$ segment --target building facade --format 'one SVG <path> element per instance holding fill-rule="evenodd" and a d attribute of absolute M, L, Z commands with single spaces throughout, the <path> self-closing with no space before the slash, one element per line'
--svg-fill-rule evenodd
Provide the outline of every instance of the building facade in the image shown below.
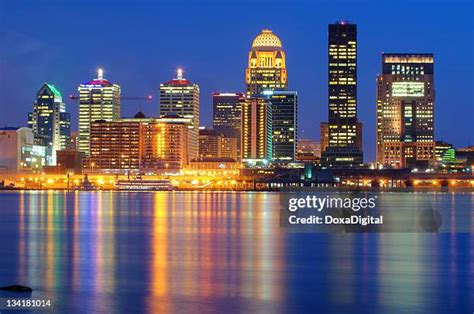
<path fill-rule="evenodd" d="M 183 78 L 183 71 L 178 69 L 176 78 L 165 83 L 160 84 L 160 100 L 159 107 L 160 117 L 171 116 L 175 115 L 179 117 L 187 119 L 190 121 L 189 128 L 189 157 L 190 160 L 199 157 L 199 145 L 198 141 L 199 137 L 200 103 L 200 90 L 198 85 L 193 83 L 188 80 Z"/>
<path fill-rule="evenodd" d="M 188 144 L 189 138 L 189 121 L 182 118 L 174 118 L 167 117 L 156 119 L 143 123 L 141 134 L 142 148 L 141 152 L 142 160 L 141 168 L 146 172 L 175 171 L 182 169 L 189 164 L 189 148 Z"/>
<path fill-rule="evenodd" d="M 237 154 L 236 161 L 240 156 L 241 122 L 241 111 L 242 103 L 244 103 L 246 97 L 244 93 L 212 93 L 213 101 L 213 129 L 222 134 L 226 138 L 233 138 L 237 140 Z"/>
<path fill-rule="evenodd" d="M 218 93 L 216 92 L 212 94 L 213 102 L 213 129 L 219 133 L 223 134 L 226 137 L 240 138 L 241 118 L 241 107 L 243 102 L 245 102 L 245 95 L 242 93 Z"/>
<path fill-rule="evenodd" d="M 66 148 L 68 144 L 70 136 L 70 114 L 66 112 L 66 106 L 63 101 L 61 93 L 52 84 L 44 83 L 37 93 L 35 102 L 33 106 L 33 111 L 28 114 L 28 125 L 32 130 L 34 134 L 36 145 L 46 146 L 47 154 L 46 161 L 47 165 L 56 165 L 56 151 L 61 150 Z"/>
<path fill-rule="evenodd" d="M 377 147 L 377 164 L 381 167 L 406 168 L 426 168 L 435 158 L 434 125 L 434 104 L 435 100 L 434 77 L 434 59 L 432 54 L 382 54 L 382 73 L 377 78 L 377 129 L 376 133 Z"/>
<path fill-rule="evenodd" d="M 79 152 L 76 150 L 62 150 L 57 152 L 57 165 L 61 172 L 63 173 L 78 174 L 82 174 L 83 160 L 83 153 Z"/>
<path fill-rule="evenodd" d="M 91 172 L 128 173 L 157 173 L 169 171 L 178 171 L 189 164 L 188 151 L 188 128 L 190 124 L 190 120 L 176 116 L 168 116 L 158 119 L 145 117 L 141 112 L 131 118 L 124 118 L 114 121 L 97 120 L 91 124 L 91 156 L 85 159 L 84 170 Z"/>
<path fill-rule="evenodd" d="M 199 129 L 199 158 L 217 158 L 221 157 L 222 139 L 223 135 L 212 129 Z"/>
<path fill-rule="evenodd" d="M 228 158 L 238 161 L 238 152 L 237 148 L 238 142 L 237 138 L 231 137 L 227 137 L 223 134 L 213 129 L 200 129 L 199 136 L 199 158 L 203 159 L 210 158 Z"/>
<path fill-rule="evenodd" d="M 286 55 L 280 39 L 271 30 L 265 29 L 253 40 L 248 57 L 248 66 L 246 72 L 246 91 L 247 95 L 261 95 L 266 90 L 286 90 L 288 86 L 288 79 L 286 65 Z"/>
<path fill-rule="evenodd" d="M 121 94 L 121 90 L 119 85 L 111 82 L 103 78 L 103 70 L 99 68 L 97 78 L 82 84 L 78 87 L 79 95 L 79 123 L 78 150 L 82 152 L 88 157 L 90 154 L 90 141 L 91 123 L 97 120 L 113 121 L 120 118 L 120 108 L 121 104 L 120 100 Z"/>
<path fill-rule="evenodd" d="M 91 123 L 90 134 L 90 154 L 88 162 L 85 166 L 85 170 L 94 171 L 122 173 L 134 170 L 138 170 L 140 166 L 141 150 L 141 144 L 140 140 L 141 130 L 141 123 L 137 121 L 122 121 L 118 120 L 114 121 L 98 120 Z"/>
<path fill-rule="evenodd" d="M 327 123 L 328 141 L 328 145 L 322 153 L 321 162 L 325 167 L 356 167 L 363 164 L 363 155 L 359 143 L 361 144 L 362 124 L 358 122 L 357 113 L 357 26 L 343 21 L 328 26 L 328 119 Z"/>
<path fill-rule="evenodd" d="M 242 131 L 241 144 L 242 160 L 263 160 L 267 162 L 272 160 L 273 156 L 272 143 L 272 111 L 270 102 L 266 98 L 253 96 L 247 99 L 247 100 L 242 106 Z"/>
<path fill-rule="evenodd" d="M 449 149 L 454 148 L 452 144 L 444 142 L 445 141 L 435 141 L 435 160 L 437 164 L 440 164 L 443 160 L 444 155 Z"/>
<path fill-rule="evenodd" d="M 321 156 L 321 147 L 320 143 L 310 139 L 298 139 L 297 146 L 297 154 L 296 159 L 300 161 L 319 161 Z"/>
<path fill-rule="evenodd" d="M 40 172 L 46 164 L 47 156 L 47 151 L 45 146 L 37 145 L 35 144 L 34 135 L 32 129 L 25 127 L 18 128 L 14 127 L 5 127 L 0 129 L 0 172 L 14 173 L 21 172 Z"/>
<path fill-rule="evenodd" d="M 293 91 L 264 91 L 264 97 L 269 100 L 272 112 L 272 141 L 273 161 L 278 162 L 290 162 L 295 160 L 296 154 L 298 120 L 297 116 L 298 112 L 297 107 L 297 92 Z"/>
<path fill-rule="evenodd" d="M 220 157 L 223 158 L 229 158 L 239 162 L 240 158 L 239 151 L 240 153 L 239 145 L 240 141 L 236 138 L 230 137 L 222 137 L 221 142 L 221 150 Z"/>

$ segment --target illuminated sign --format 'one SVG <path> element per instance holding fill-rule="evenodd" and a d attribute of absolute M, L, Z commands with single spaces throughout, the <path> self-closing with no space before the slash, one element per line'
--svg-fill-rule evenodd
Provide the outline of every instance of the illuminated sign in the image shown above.
<path fill-rule="evenodd" d="M 219 96 L 223 97 L 230 96 L 237 96 L 237 94 L 235 93 L 215 93 L 215 96 Z"/>
<path fill-rule="evenodd" d="M 424 95 L 424 83 L 422 82 L 396 82 L 392 83 L 392 96 L 395 97 L 423 97 Z"/>

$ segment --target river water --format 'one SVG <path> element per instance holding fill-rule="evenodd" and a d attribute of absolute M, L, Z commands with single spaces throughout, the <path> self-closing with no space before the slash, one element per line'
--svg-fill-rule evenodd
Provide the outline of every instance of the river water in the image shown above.
<path fill-rule="evenodd" d="M 51 299 L 51 313 L 156 313 L 171 312 L 204 313 L 260 312 L 265 313 L 337 312 L 404 313 L 474 313 L 474 193 L 432 193 L 424 196 L 435 200 L 436 205 L 454 210 L 470 208 L 473 214 L 469 219 L 472 233 L 387 233 L 337 234 L 289 232 L 279 226 L 279 193 L 175 192 L 136 193 L 103 192 L 0 192 L 0 285 L 22 284 L 33 288 L 32 299 Z M 420 193 L 380 193 L 378 202 L 386 206 L 400 202 L 416 208 Z M 4 292 L 0 297 L 12 297 Z"/>

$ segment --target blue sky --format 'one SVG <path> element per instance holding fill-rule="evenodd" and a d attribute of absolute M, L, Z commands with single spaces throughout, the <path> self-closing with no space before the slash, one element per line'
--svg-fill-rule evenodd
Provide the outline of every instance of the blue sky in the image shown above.
<path fill-rule="evenodd" d="M 436 138 L 451 142 L 458 146 L 474 145 L 474 77 L 474 4 L 470 1 L 227 1 L 88 1 L 0 0 L 0 125 L 17 126 L 26 124 L 27 112 L 31 110 L 35 94 L 44 81 L 54 84 L 65 95 L 76 94 L 78 84 L 94 78 L 97 67 L 104 67 L 106 78 L 122 85 L 122 94 L 132 96 L 153 94 L 156 98 L 151 102 L 123 101 L 122 116 L 131 116 L 141 108 L 148 115 L 156 115 L 158 111 L 157 85 L 174 77 L 176 68 L 182 66 L 185 71 L 185 77 L 201 86 L 201 120 L 203 125 L 211 125 L 212 109 L 211 91 L 245 91 L 244 76 L 248 52 L 252 39 L 264 28 L 271 28 L 281 39 L 286 50 L 290 89 L 299 91 L 300 136 L 319 140 L 319 123 L 327 119 L 327 25 L 343 18 L 358 24 L 358 97 L 359 118 L 364 124 L 364 146 L 366 162 L 375 158 L 375 79 L 380 70 L 380 52 L 426 52 L 435 54 L 435 85 L 436 89 L 435 120 Z M 67 106 L 73 117 L 73 127 L 77 126 L 77 104 L 66 98 Z"/>

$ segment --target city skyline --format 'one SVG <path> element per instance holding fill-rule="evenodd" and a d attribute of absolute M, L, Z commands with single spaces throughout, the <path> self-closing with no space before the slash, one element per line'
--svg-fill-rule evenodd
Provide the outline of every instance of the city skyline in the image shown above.
<path fill-rule="evenodd" d="M 463 39 L 465 59 L 454 64 L 452 55 L 460 38 L 468 38 L 473 29 L 463 30 L 455 38 L 449 38 L 453 50 L 441 50 L 440 42 L 447 42 L 451 25 L 446 26 L 446 33 L 437 41 L 426 40 L 432 35 L 426 32 L 409 32 L 405 26 L 397 25 L 396 37 L 392 37 L 393 45 L 387 45 L 387 39 L 374 40 L 373 22 L 358 18 L 361 9 L 352 7 L 355 13 L 348 15 L 333 10 L 334 19 L 328 17 L 313 24 L 302 41 L 300 32 L 284 18 L 281 22 L 271 21 L 267 16 L 256 23 L 245 24 L 242 34 L 233 33 L 240 27 L 232 26 L 226 28 L 235 38 L 231 46 L 236 52 L 225 49 L 217 55 L 211 51 L 206 54 L 198 55 L 202 47 L 216 45 L 216 41 L 203 40 L 211 37 L 215 30 L 202 34 L 202 44 L 197 46 L 190 31 L 181 36 L 183 42 L 189 41 L 189 50 L 178 49 L 173 60 L 164 58 L 167 65 L 155 71 L 157 59 L 152 58 L 134 59 L 137 53 L 126 56 L 118 52 L 117 55 L 99 55 L 92 59 L 85 51 L 85 59 L 65 64 L 67 70 L 60 71 L 53 65 L 65 61 L 63 56 L 52 53 L 46 63 L 52 67 L 35 74 L 38 69 L 45 67 L 43 62 L 30 69 L 25 67 L 29 62 L 13 71 L 13 67 L 22 57 L 12 57 L 12 52 L 2 51 L 2 70 L 11 80 L 3 80 L 0 96 L 7 104 L 2 104 L 2 110 L 5 114 L 0 119 L 0 125 L 17 126 L 26 125 L 25 113 L 29 111 L 37 88 L 45 81 L 54 84 L 64 95 L 75 94 L 70 82 L 77 88 L 77 84 L 94 76 L 96 68 L 103 65 L 108 79 L 121 85 L 123 95 L 147 95 L 151 93 L 155 96 L 152 102 L 123 102 L 122 116 L 133 116 L 141 107 L 147 116 L 157 116 L 157 106 L 159 99 L 156 92 L 157 85 L 173 76 L 177 66 L 183 66 L 186 77 L 201 87 L 201 125 L 211 126 L 212 122 L 212 92 L 245 92 L 244 78 L 247 55 L 252 39 L 264 28 L 270 28 L 281 38 L 287 54 L 287 66 L 289 74 L 289 89 L 298 91 L 300 118 L 300 138 L 311 138 L 319 140 L 319 123 L 327 119 L 327 109 L 325 68 L 327 64 L 327 36 L 325 32 L 327 25 L 343 18 L 358 25 L 359 43 L 358 85 L 360 120 L 364 125 L 364 143 L 365 161 L 375 161 L 375 79 L 380 70 L 380 53 L 385 52 L 409 52 L 434 53 L 436 60 L 436 82 L 437 98 L 435 120 L 435 139 L 451 142 L 456 146 L 465 146 L 473 142 L 472 125 L 468 123 L 469 112 L 472 108 L 472 93 L 468 88 L 473 76 L 465 68 L 472 64 L 471 46 Z M 217 65 L 210 68 L 211 71 L 199 69 L 209 61 L 197 61 L 197 59 L 211 60 L 220 66 L 222 62 L 227 62 L 229 74 L 223 77 Z M 72 128 L 77 130 L 77 103 L 65 100 L 72 117 Z M 6 19 L 2 23 L 3 34 L 8 44 L 15 35 L 7 26 L 12 24 L 12 20 Z M 430 22 L 426 24 L 426 17 L 421 16 L 414 25 L 430 26 L 435 34 L 437 26 Z M 148 41 L 136 42 L 135 51 L 141 51 L 150 45 Z M 440 14 L 446 7 L 438 3 L 436 8 L 430 8 L 428 13 Z M 28 43 L 32 36 L 13 44 L 13 52 L 20 46 Z M 127 65 L 113 65 L 121 57 L 129 60 Z M 17 75 L 27 73 L 24 84 L 18 84 Z M 298 64 L 302 51 L 306 56 L 310 51 L 315 57 L 308 57 Z M 465 75 L 462 80 L 452 81 L 463 68 Z M 169 40 L 174 30 L 167 36 L 165 27 L 159 34 Z M 182 48 L 181 43 L 172 41 L 169 47 L 174 51 L 173 47 Z M 13 98 L 8 93 L 14 86 L 19 87 Z M 148 61 L 152 65 L 149 70 L 139 71 Z M 459 110 L 466 111 L 466 115 L 452 115 Z M 44 52 L 32 58 L 37 60 L 45 57 Z M 395 32 L 387 21 L 387 33 Z M 457 88 L 469 92 L 456 95 Z M 308 15 L 297 23 L 309 22 Z M 300 14 L 296 5 L 289 10 Z M 130 33 L 124 32 L 124 39 L 130 39 Z M 112 52 L 111 47 L 106 47 L 99 50 Z M 58 45 L 60 51 L 66 49 L 67 45 Z M 303 51 L 309 46 L 313 47 L 307 52 Z M 39 83 L 32 86 L 29 80 Z M 392 14 L 399 10 L 394 6 Z M 137 16 L 132 9 L 132 18 Z M 332 12 L 326 4 L 327 12 Z M 453 129 L 454 122 L 458 127 Z M 36 47 L 30 47 L 34 52 Z"/>

